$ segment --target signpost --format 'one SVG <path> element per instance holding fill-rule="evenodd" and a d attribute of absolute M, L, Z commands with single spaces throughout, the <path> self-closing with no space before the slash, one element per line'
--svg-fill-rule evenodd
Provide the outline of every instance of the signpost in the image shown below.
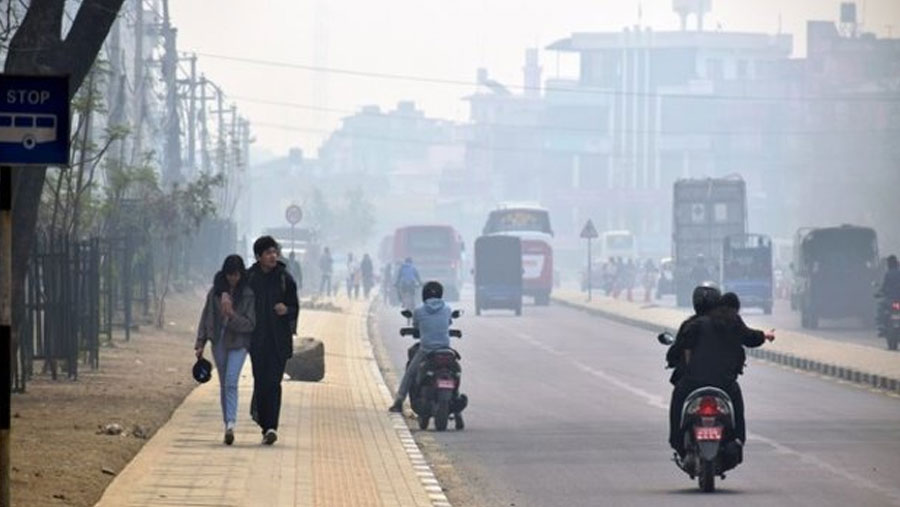
<path fill-rule="evenodd" d="M 12 166 L 24 166 L 69 165 L 70 112 L 69 81 L 68 76 L 16 76 L 0 74 L 0 362 L 7 373 L 12 364 L 11 349 L 12 314 L 11 309 L 12 243 Z M 10 374 L 4 374 L 0 387 L 0 476 L 0 505 L 9 505 L 11 398 Z"/>
<path fill-rule="evenodd" d="M 302 210 L 299 206 L 291 204 L 286 210 L 285 216 L 286 220 L 290 223 L 291 227 L 291 250 L 294 251 L 294 245 L 295 239 L 294 232 L 296 224 L 302 220 L 303 216 Z"/>
<path fill-rule="evenodd" d="M 598 237 L 599 235 L 591 219 L 588 219 L 583 228 L 580 234 L 581 238 L 586 239 L 587 243 L 587 279 L 588 303 L 592 300 L 592 240 Z"/>

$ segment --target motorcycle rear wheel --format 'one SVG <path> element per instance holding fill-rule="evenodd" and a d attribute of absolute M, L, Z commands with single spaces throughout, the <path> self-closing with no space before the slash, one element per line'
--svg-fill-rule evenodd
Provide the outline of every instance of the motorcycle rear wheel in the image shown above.
<path fill-rule="evenodd" d="M 449 416 L 449 400 L 439 400 L 437 410 L 434 416 L 435 422 L 435 427 L 437 431 L 444 431 L 447 429 Z"/>
<path fill-rule="evenodd" d="M 703 460 L 700 464 L 700 473 L 698 477 L 699 486 L 702 491 L 707 493 L 715 491 L 715 462 Z"/>

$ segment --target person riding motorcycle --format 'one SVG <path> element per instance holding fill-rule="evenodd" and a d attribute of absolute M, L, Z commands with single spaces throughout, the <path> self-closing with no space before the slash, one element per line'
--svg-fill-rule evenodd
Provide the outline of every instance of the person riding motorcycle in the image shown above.
<path fill-rule="evenodd" d="M 453 313 L 451 308 L 443 300 L 443 287 L 439 282 L 429 281 L 423 286 L 422 293 L 423 304 L 413 311 L 412 326 L 418 330 L 420 344 L 415 354 L 409 362 L 398 389 L 394 402 L 389 409 L 390 412 L 402 412 L 403 403 L 409 392 L 410 386 L 414 380 L 421 364 L 429 352 L 450 347 L 450 336 L 449 332 Z"/>
<path fill-rule="evenodd" d="M 407 257 L 399 268 L 397 273 L 397 277 L 395 283 L 398 293 L 399 301 L 404 302 L 404 294 L 409 294 L 414 292 L 416 288 L 422 285 L 421 279 L 411 257 Z"/>
<path fill-rule="evenodd" d="M 879 334 L 883 336 L 885 334 L 887 325 L 887 312 L 888 306 L 894 301 L 900 301 L 900 264 L 896 255 L 889 255 L 886 260 L 887 269 L 877 295 L 881 300 L 878 313 L 879 319 Z"/>
<path fill-rule="evenodd" d="M 739 301 L 736 295 L 729 294 L 723 306 L 721 292 L 714 286 L 704 285 L 695 288 L 692 299 L 696 314 L 683 323 L 674 342 L 667 353 L 668 367 L 676 368 L 670 380 L 675 386 L 671 397 L 669 442 L 672 448 L 683 458 L 684 450 L 680 432 L 681 410 L 686 397 L 695 389 L 705 386 L 713 386 L 725 390 L 732 399 L 735 415 L 735 433 L 731 442 L 732 453 L 738 463 L 741 459 L 741 449 L 746 438 L 743 417 L 743 402 L 737 378 L 742 371 L 746 357 L 744 346 L 760 346 L 765 339 L 774 339 L 774 335 L 748 329 L 737 313 Z"/>

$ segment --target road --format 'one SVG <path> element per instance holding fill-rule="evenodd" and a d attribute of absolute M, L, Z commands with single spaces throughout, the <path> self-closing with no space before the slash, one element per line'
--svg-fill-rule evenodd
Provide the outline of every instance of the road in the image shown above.
<path fill-rule="evenodd" d="M 900 399 L 752 360 L 742 381 L 747 405 L 749 435 L 744 464 L 730 473 L 714 496 L 702 496 L 693 483 L 669 461 L 671 454 L 666 443 L 666 410 L 670 388 L 663 365 L 664 350 L 650 333 L 562 307 L 527 307 L 521 319 L 503 311 L 475 317 L 469 294 L 459 306 L 468 313 L 457 323 L 466 336 L 456 345 L 463 357 L 463 389 L 470 397 L 464 432 L 430 433 L 470 487 L 478 505 L 531 506 L 721 504 L 723 495 L 748 505 L 900 505 L 900 486 L 895 479 L 900 468 Z M 404 321 L 395 311 L 382 310 L 377 324 L 395 369 L 401 368 L 410 339 L 399 337 L 397 331 Z"/>

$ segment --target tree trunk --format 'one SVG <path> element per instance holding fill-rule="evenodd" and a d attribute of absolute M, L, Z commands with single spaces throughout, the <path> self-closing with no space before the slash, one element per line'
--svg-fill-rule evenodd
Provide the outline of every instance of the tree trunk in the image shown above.
<path fill-rule="evenodd" d="M 112 24 L 115 20 L 124 0 L 84 0 L 65 40 L 61 39 L 65 0 L 32 0 L 24 19 L 10 42 L 4 69 L 7 74 L 44 75 L 69 75 L 69 91 L 71 97 L 78 90 L 92 65 Z M 24 320 L 25 312 L 24 289 L 25 275 L 31 252 L 47 167 L 14 167 L 13 172 L 13 212 L 12 297 L 12 317 L 13 321 L 12 340 L 14 351 L 18 343 L 18 328 Z"/>

